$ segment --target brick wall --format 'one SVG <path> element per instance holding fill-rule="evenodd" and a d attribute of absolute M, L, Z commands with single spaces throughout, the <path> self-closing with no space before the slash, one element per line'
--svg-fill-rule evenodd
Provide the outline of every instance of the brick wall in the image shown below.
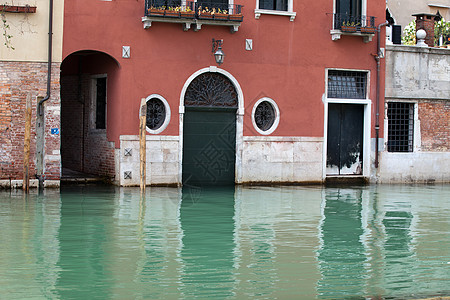
<path fill-rule="evenodd" d="M 421 147 L 422 151 L 445 152 L 450 150 L 450 101 L 421 101 L 418 106 L 419 110 L 419 118 L 421 126 L 421 140 L 422 144 Z"/>
<path fill-rule="evenodd" d="M 26 96 L 30 93 L 32 97 L 32 120 L 30 166 L 30 179 L 36 175 L 36 118 L 37 96 L 46 96 L 47 78 L 47 63 L 31 62 L 8 62 L 0 61 L 0 179 L 23 179 L 23 155 Z M 60 122 L 59 63 L 53 63 L 52 68 L 51 97 L 45 104 L 45 127 L 44 178 L 58 180 L 60 176 L 60 137 L 56 134 L 51 134 L 51 128 L 59 128 Z"/>
<path fill-rule="evenodd" d="M 108 177 L 114 180 L 115 170 L 114 150 L 115 146 L 113 142 L 108 141 L 106 130 L 94 130 L 92 121 L 93 113 L 91 89 L 91 76 L 88 74 L 80 75 L 65 75 L 61 77 L 61 93 L 62 103 L 61 107 L 62 123 L 62 138 L 61 151 L 63 167 L 81 172 Z"/>

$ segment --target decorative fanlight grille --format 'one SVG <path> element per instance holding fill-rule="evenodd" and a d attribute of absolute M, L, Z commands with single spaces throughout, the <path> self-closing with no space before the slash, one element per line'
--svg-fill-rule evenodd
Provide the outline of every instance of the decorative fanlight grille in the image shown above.
<path fill-rule="evenodd" d="M 223 75 L 218 73 L 203 73 L 193 80 L 188 87 L 185 96 L 185 107 L 217 107 L 238 108 L 238 98 L 236 90 L 230 80 Z"/>

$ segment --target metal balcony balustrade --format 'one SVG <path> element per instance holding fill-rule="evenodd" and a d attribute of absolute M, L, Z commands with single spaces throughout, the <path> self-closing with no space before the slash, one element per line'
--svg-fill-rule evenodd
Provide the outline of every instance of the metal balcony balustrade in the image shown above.
<path fill-rule="evenodd" d="M 188 19 L 195 19 L 209 21 L 214 20 L 222 22 L 224 21 L 239 22 L 243 22 L 242 5 L 208 2 L 208 4 L 204 4 L 200 2 L 173 0 L 145 0 L 145 16 L 150 17 Z"/>
<path fill-rule="evenodd" d="M 364 15 L 356 16 L 348 14 L 339 14 L 335 13 L 333 14 L 329 13 L 333 16 L 333 27 L 330 31 L 333 41 L 339 40 L 341 37 L 341 35 L 346 35 L 361 36 L 366 43 L 371 41 L 377 30 L 375 23 L 375 16 L 366 16 Z"/>
<path fill-rule="evenodd" d="M 347 14 L 333 14 L 333 29 L 345 31 L 346 30 L 356 30 L 353 32 L 370 33 L 375 33 L 376 29 L 375 22 L 375 16 L 355 16 Z"/>

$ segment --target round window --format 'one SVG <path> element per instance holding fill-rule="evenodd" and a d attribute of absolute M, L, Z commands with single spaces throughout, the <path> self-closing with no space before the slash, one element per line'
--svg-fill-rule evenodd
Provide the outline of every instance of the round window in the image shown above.
<path fill-rule="evenodd" d="M 277 106 L 275 102 L 271 99 L 266 97 L 259 100 L 255 105 L 253 109 L 252 120 L 255 128 L 258 132 L 264 135 L 271 134 L 275 130 L 278 125 L 279 119 L 279 111 Z"/>
<path fill-rule="evenodd" d="M 147 101 L 146 126 L 152 130 L 156 130 L 160 128 L 164 123 L 166 115 L 166 111 L 164 103 L 161 100 L 157 98 L 152 98 Z"/>

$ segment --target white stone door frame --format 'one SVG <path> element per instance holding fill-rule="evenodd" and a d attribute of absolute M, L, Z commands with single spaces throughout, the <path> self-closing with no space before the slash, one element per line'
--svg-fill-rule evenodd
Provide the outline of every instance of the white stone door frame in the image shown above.
<path fill-rule="evenodd" d="M 178 180 L 181 185 L 182 183 L 182 177 L 183 145 L 183 138 L 184 116 L 185 111 L 184 100 L 186 91 L 191 82 L 201 74 L 210 72 L 213 73 L 220 73 L 229 79 L 235 87 L 238 97 L 238 108 L 236 114 L 236 149 L 235 172 L 235 183 L 241 183 L 242 179 L 242 163 L 243 141 L 243 128 L 244 106 L 244 98 L 242 90 L 239 83 L 233 75 L 226 71 L 215 66 L 211 66 L 199 70 L 192 74 L 186 81 L 183 87 L 180 95 L 179 118 L 179 169 Z"/>
<path fill-rule="evenodd" d="M 363 177 L 370 177 L 370 158 L 371 150 L 370 152 L 371 130 L 371 111 L 372 101 L 369 99 L 364 100 L 354 99 L 332 99 L 324 97 L 323 101 L 324 103 L 324 134 L 323 157 L 323 162 L 322 179 L 325 180 L 327 176 L 326 172 L 327 158 L 327 151 L 328 129 L 328 104 L 343 104 L 362 105 L 364 106 L 363 127 Z M 347 175 L 341 175 L 344 176 L 349 176 Z"/>

